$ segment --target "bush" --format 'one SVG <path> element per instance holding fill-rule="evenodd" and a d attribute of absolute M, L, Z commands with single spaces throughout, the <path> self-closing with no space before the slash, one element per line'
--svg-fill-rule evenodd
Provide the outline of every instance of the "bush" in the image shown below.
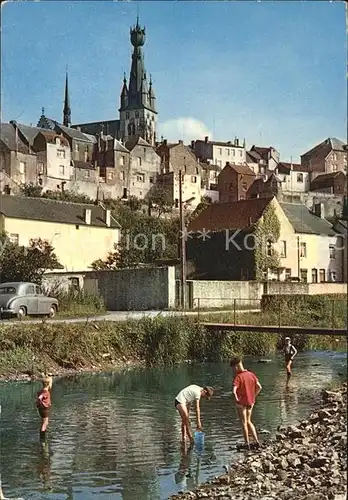
<path fill-rule="evenodd" d="M 83 290 L 79 290 L 69 289 L 69 291 L 62 290 L 58 288 L 52 288 L 46 291 L 47 295 L 56 298 L 59 302 L 59 314 L 63 316 L 93 316 L 107 312 L 105 306 L 103 299 L 98 295 L 88 293 Z"/>

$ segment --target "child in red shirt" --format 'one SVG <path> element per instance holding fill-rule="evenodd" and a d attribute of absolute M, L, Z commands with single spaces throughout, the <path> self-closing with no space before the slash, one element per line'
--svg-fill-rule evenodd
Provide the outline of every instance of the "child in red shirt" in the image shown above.
<path fill-rule="evenodd" d="M 40 417 L 41 417 L 40 438 L 41 442 L 45 440 L 47 427 L 48 426 L 50 407 L 51 409 L 51 396 L 50 391 L 52 387 L 52 376 L 48 375 L 43 378 L 42 382 L 43 388 L 37 393 L 36 402 L 36 406 Z"/>
<path fill-rule="evenodd" d="M 262 387 L 255 374 L 245 369 L 244 369 L 241 358 L 236 357 L 231 360 L 230 365 L 234 370 L 235 374 L 233 382 L 233 392 L 237 406 L 242 425 L 244 438 L 246 447 L 250 450 L 249 433 L 250 432 L 255 442 L 257 448 L 260 446 L 256 430 L 254 425 L 251 420 L 253 407 L 257 396 L 261 392 Z"/>

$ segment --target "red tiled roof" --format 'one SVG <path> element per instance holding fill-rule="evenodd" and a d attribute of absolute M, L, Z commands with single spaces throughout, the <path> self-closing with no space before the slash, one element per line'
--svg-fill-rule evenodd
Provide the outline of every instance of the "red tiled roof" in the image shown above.
<path fill-rule="evenodd" d="M 258 221 L 269 204 L 272 198 L 259 198 L 227 203 L 215 203 L 210 205 L 193 220 L 189 223 L 188 231 L 198 232 L 203 230 L 215 232 L 223 231 L 227 229 L 243 229 L 249 227 Z"/>
<path fill-rule="evenodd" d="M 255 176 L 255 174 L 251 168 L 246 164 L 241 164 L 243 165 L 237 164 L 231 164 L 229 163 L 225 165 L 224 169 L 229 168 L 233 170 L 239 174 L 254 176 Z"/>

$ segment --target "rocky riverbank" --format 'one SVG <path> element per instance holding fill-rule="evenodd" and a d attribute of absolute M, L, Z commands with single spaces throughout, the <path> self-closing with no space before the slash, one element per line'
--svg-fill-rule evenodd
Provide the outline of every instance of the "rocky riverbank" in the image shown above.
<path fill-rule="evenodd" d="M 347 495 L 347 382 L 336 392 L 324 390 L 322 394 L 322 405 L 297 427 L 279 427 L 275 439 L 263 444 L 260 450 L 247 453 L 245 458 L 232 464 L 229 472 L 200 487 L 194 491 L 172 496 L 171 500 L 207 499 L 234 500 L 248 500 L 252 499 L 263 500 L 279 499 L 314 500 L 346 500 Z"/>

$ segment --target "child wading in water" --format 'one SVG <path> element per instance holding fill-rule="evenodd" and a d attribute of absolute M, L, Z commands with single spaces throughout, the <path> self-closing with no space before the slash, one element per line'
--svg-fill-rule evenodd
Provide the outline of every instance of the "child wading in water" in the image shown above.
<path fill-rule="evenodd" d="M 239 415 L 241 420 L 246 448 L 250 449 L 249 432 L 250 432 L 255 442 L 256 447 L 260 446 L 256 430 L 254 425 L 251 420 L 253 407 L 257 396 L 261 392 L 262 387 L 255 374 L 243 368 L 242 360 L 238 357 L 231 359 L 230 366 L 234 369 L 235 375 L 233 382 L 233 391 Z"/>
<path fill-rule="evenodd" d="M 284 352 L 285 358 L 285 362 L 287 374 L 287 381 L 288 383 L 291 377 L 291 369 L 293 360 L 297 353 L 297 349 L 292 345 L 290 337 L 286 337 L 285 340 Z"/>
<path fill-rule="evenodd" d="M 40 437 L 40 441 L 45 441 L 47 428 L 49 419 L 49 414 L 51 406 L 51 396 L 50 391 L 52 387 L 52 375 L 48 375 L 43 378 L 42 382 L 43 388 L 37 393 L 36 402 L 36 406 L 38 410 L 39 415 L 41 418 Z"/>
<path fill-rule="evenodd" d="M 205 386 L 204 388 L 197 385 L 190 385 L 180 391 L 178 395 L 176 396 L 174 404 L 180 415 L 181 419 L 181 427 L 182 441 L 184 442 L 187 436 L 193 442 L 193 437 L 191 429 L 190 416 L 189 416 L 191 404 L 195 402 L 196 418 L 197 431 L 202 431 L 202 426 L 200 416 L 200 400 L 202 396 L 210 400 L 214 392 L 212 387 Z"/>

